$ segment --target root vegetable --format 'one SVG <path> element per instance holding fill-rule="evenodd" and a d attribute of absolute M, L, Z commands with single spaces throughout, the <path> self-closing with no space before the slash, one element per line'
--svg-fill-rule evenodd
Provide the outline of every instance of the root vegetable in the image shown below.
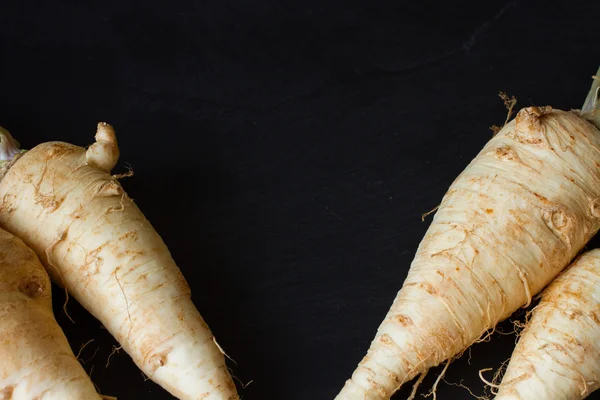
<path fill-rule="evenodd" d="M 498 390 L 496 400 L 535 400 L 542 399 L 565 400 L 582 400 L 600 387 L 600 249 L 595 249 L 584 254 L 554 280 L 543 292 L 540 302 L 534 309 L 530 319 L 520 337 Z"/>
<path fill-rule="evenodd" d="M 407 277 L 363 359 L 336 398 L 340 400 L 373 400 L 388 399 L 405 383 L 428 369 L 457 356 L 503 319 L 525 305 L 565 268 L 600 227 L 600 132 L 597 127 L 597 86 L 596 81 L 582 111 L 563 111 L 545 107 L 528 107 L 523 109 L 493 137 L 451 185 L 418 248 Z"/>
<path fill-rule="evenodd" d="M 180 399 L 226 400 L 239 399 L 222 354 L 209 328 L 192 302 L 189 287 L 164 242 L 110 171 L 117 162 L 119 152 L 113 127 L 102 122 L 97 127 L 96 142 L 87 149 L 63 142 L 44 143 L 5 161 L 0 182 L 0 225 L 22 239 L 37 253 L 53 280 L 63 287 L 107 328 L 139 367 L 149 378 Z M 0 137 L 0 146 L 4 146 L 4 154 L 14 154 L 13 141 L 5 130 Z"/>
<path fill-rule="evenodd" d="M 0 231 L 0 399 L 23 400 L 39 399 L 48 400 L 100 400 L 101 396 L 96 391 L 94 385 L 73 353 L 65 336 L 54 317 L 52 307 L 50 278 L 34 252 L 19 239 L 4 230 Z"/>

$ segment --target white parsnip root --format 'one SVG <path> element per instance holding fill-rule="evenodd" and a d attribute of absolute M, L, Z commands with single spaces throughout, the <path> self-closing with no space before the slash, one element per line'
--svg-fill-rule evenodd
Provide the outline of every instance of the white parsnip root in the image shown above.
<path fill-rule="evenodd" d="M 519 308 L 530 304 L 531 300 L 567 266 L 600 227 L 600 130 L 577 111 L 562 111 L 547 107 L 525 107 L 494 136 L 451 185 L 418 249 L 406 279 L 365 356 L 339 394 L 337 400 L 374 400 L 389 399 L 402 385 L 430 368 L 458 355 Z M 586 114 L 593 122 L 596 108 Z"/>
<path fill-rule="evenodd" d="M 73 353 L 65 336 L 54 317 L 52 307 L 50 278 L 34 252 L 19 239 L 0 228 L 0 400 L 100 400 L 101 396 L 96 391 L 94 385 Z"/>
<path fill-rule="evenodd" d="M 600 387 L 600 249 L 595 249 L 582 255 L 544 290 L 540 302 L 534 309 L 531 317 L 517 344 L 498 390 L 496 400 L 536 400 L 541 399 L 564 400 L 582 400 Z"/>
<path fill-rule="evenodd" d="M 212 333 L 191 300 L 190 289 L 164 242 L 110 171 L 117 162 L 119 152 L 113 127 L 101 122 L 97 127 L 96 142 L 87 149 L 63 142 L 44 143 L 5 162 L 0 183 L 0 226 L 20 237 L 37 253 L 53 280 L 62 286 L 105 326 L 144 373 L 176 397 L 186 400 L 231 400 L 239 398 L 222 353 L 215 343 Z"/>

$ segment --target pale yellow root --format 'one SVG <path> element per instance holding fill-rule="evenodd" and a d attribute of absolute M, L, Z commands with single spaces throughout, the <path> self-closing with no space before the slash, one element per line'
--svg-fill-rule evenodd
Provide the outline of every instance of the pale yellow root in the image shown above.
<path fill-rule="evenodd" d="M 600 388 L 600 250 L 596 249 L 583 254 L 545 289 L 539 304 L 533 311 L 519 339 L 498 389 L 496 400 L 533 400 L 538 399 L 581 400 Z"/>
<path fill-rule="evenodd" d="M 65 336 L 55 319 L 52 310 L 50 279 L 36 255 L 19 239 L 0 228 L 0 338 L 0 399 L 21 400 L 42 399 L 55 400 L 100 400 L 93 383 L 73 353 Z"/>
<path fill-rule="evenodd" d="M 7 170 L 0 183 L 0 225 L 20 237 L 41 256 L 52 279 L 64 286 L 75 299 L 101 322 L 148 377 L 181 400 L 238 400 L 235 386 L 225 363 L 225 354 L 217 343 L 207 325 L 192 302 L 190 289 L 162 239 L 122 187 L 117 177 L 110 174 L 118 158 L 119 152 L 114 131 L 109 124 L 100 123 L 96 136 L 96 142 L 87 149 L 62 142 L 44 143 L 26 152 Z M 190 268 L 203 268 L 200 261 Z M 111 361 L 114 351 L 107 361 L 107 366 Z"/>
<path fill-rule="evenodd" d="M 600 212 L 597 206 L 600 192 L 600 131 L 575 111 L 554 110 L 550 107 L 528 107 L 523 109 L 495 135 L 453 183 L 444 197 L 417 251 L 406 278 L 366 354 L 338 395 L 335 400 L 387 400 L 400 387 L 426 370 L 458 355 L 479 339 L 490 338 L 481 335 L 525 305 L 563 270 L 600 228 Z M 513 100 L 507 99 L 509 111 Z"/>

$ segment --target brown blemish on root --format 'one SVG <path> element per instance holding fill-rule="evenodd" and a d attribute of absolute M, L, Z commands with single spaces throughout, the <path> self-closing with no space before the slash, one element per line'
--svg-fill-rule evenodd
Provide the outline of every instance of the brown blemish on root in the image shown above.
<path fill-rule="evenodd" d="M 185 316 L 183 311 L 182 311 L 178 313 L 177 316 L 178 321 L 183 322 L 185 321 Z"/>
<path fill-rule="evenodd" d="M 38 297 L 42 295 L 44 291 L 44 285 L 34 278 L 23 281 L 19 287 L 19 291 L 29 297 L 32 298 Z"/>
<path fill-rule="evenodd" d="M 129 249 L 122 252 L 117 253 L 117 258 L 122 258 L 126 256 L 127 256 L 131 257 L 131 261 L 134 261 L 139 257 L 144 255 L 144 251 L 129 250 Z"/>
<path fill-rule="evenodd" d="M 574 309 L 576 310 L 571 310 L 568 314 L 569 319 L 571 320 L 578 319 L 583 316 L 583 314 L 580 310 Z"/>
<path fill-rule="evenodd" d="M 516 116 L 516 127 L 518 132 L 522 134 L 516 136 L 521 139 L 526 143 L 537 144 L 543 140 L 538 136 L 543 129 L 541 121 L 541 117 L 552 112 L 552 107 L 549 106 L 539 107 L 534 106 L 521 109 Z"/>
<path fill-rule="evenodd" d="M 541 201 L 544 205 L 548 205 L 552 204 L 547 198 L 534 192 L 533 191 L 534 196 Z"/>
<path fill-rule="evenodd" d="M 403 315 L 397 315 L 395 318 L 396 322 L 404 326 L 412 325 L 413 323 L 412 319 L 410 317 Z"/>
<path fill-rule="evenodd" d="M 60 142 L 52 142 L 46 152 L 45 156 L 47 161 L 51 160 L 59 156 L 63 155 L 67 155 L 71 154 L 75 152 L 79 149 L 78 147 L 68 143 Z"/>
<path fill-rule="evenodd" d="M 169 349 L 168 351 L 152 355 L 147 361 L 153 373 L 154 373 L 157 369 L 166 365 L 168 361 L 168 355 L 170 351 Z"/>
<path fill-rule="evenodd" d="M 552 221 L 552 222 L 555 227 L 560 229 L 565 227 L 566 226 L 568 222 L 568 218 L 565 213 L 561 210 L 557 210 L 556 212 L 553 212 L 551 217 Z"/>
<path fill-rule="evenodd" d="M 591 311 L 589 314 L 590 318 L 592 318 L 595 323 L 599 325 L 600 325 L 600 320 L 597 315 L 595 311 Z"/>
<path fill-rule="evenodd" d="M 505 146 L 504 147 L 500 147 L 495 149 L 494 155 L 497 159 L 505 161 L 515 161 L 519 160 L 519 158 L 516 153 L 511 147 Z"/>
<path fill-rule="evenodd" d="M 1 391 L 0 392 L 0 400 L 11 400 L 14 391 L 14 387 L 12 386 L 7 386 Z"/>
<path fill-rule="evenodd" d="M 63 202 L 64 198 L 57 198 L 52 194 L 43 194 L 36 190 L 35 204 L 38 204 L 48 212 L 52 212 L 59 208 Z"/>
<path fill-rule="evenodd" d="M 484 211 L 488 214 L 493 214 L 494 212 L 494 210 L 489 208 Z"/>
<path fill-rule="evenodd" d="M 384 334 L 380 336 L 380 342 L 386 346 L 392 347 L 396 345 L 395 344 L 394 342 L 388 334 Z"/>
<path fill-rule="evenodd" d="M 73 212 L 69 214 L 70 217 L 74 219 L 79 219 L 81 218 L 84 211 L 84 209 L 83 204 L 80 204 Z"/>
<path fill-rule="evenodd" d="M 121 241 L 123 240 L 130 239 L 133 241 L 137 240 L 138 238 L 138 231 L 136 230 L 131 230 L 133 231 L 129 231 L 122 235 L 117 239 L 117 241 Z"/>
<path fill-rule="evenodd" d="M 438 296 L 439 292 L 433 285 L 428 282 L 424 282 L 418 285 L 424 290 L 431 295 L 436 296 Z"/>
<path fill-rule="evenodd" d="M 564 209 L 554 209 L 552 210 L 545 210 L 542 214 L 542 220 L 546 225 L 563 244 L 570 248 L 571 246 L 571 236 L 573 223 L 572 219 Z"/>
<path fill-rule="evenodd" d="M 590 201 L 590 211 L 592 216 L 596 218 L 600 218 L 600 198 L 597 198 Z"/>

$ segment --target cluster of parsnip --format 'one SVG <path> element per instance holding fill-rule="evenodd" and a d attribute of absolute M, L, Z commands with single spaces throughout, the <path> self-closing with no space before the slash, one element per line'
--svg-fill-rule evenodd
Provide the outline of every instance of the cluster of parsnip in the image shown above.
<path fill-rule="evenodd" d="M 65 400 L 100 399 L 91 381 L 73 354 L 52 313 L 49 276 L 69 293 L 104 325 L 147 376 L 180 400 L 239 400 L 221 350 L 190 298 L 190 289 L 163 241 L 111 172 L 120 154 L 111 125 L 99 123 L 95 142 L 88 149 L 62 142 L 43 143 L 28 151 L 18 150 L 18 144 L 5 129 L 0 132 L 0 250 L 0 399 L 23 400 Z"/>
<path fill-rule="evenodd" d="M 582 399 L 600 386 L 600 249 L 584 254 L 564 274 L 558 276 L 578 255 L 600 227 L 600 115 L 598 104 L 598 77 L 594 82 L 582 110 L 562 111 L 547 107 L 525 107 L 496 134 L 451 185 L 418 249 L 405 281 L 364 357 L 339 394 L 337 400 L 387 400 L 404 384 L 443 362 L 458 356 L 500 322 L 520 308 L 530 305 L 532 298 L 548 286 L 518 342 L 501 383 L 493 386 L 498 400 L 561 400 Z"/>
<path fill-rule="evenodd" d="M 451 360 L 540 293 L 541 299 L 523 331 L 500 384 L 493 384 L 497 400 L 581 400 L 600 387 L 600 249 L 580 254 L 587 243 L 600 230 L 600 126 L 599 83 L 596 77 L 582 110 L 562 111 L 547 107 L 525 107 L 495 135 L 451 185 L 417 251 L 407 277 L 366 354 L 336 400 L 387 400 L 404 384 L 445 361 Z M 0 400 L 51 400 L 102 399 L 73 353 L 52 312 L 50 278 L 65 289 L 106 327 L 147 376 L 181 400 L 239 400 L 220 347 L 190 298 L 190 289 L 161 238 L 124 190 L 116 177 L 110 174 L 120 155 L 112 126 L 99 123 L 95 142 L 88 149 L 62 142 L 44 143 L 24 152 L 6 130 L 0 130 Z"/>

